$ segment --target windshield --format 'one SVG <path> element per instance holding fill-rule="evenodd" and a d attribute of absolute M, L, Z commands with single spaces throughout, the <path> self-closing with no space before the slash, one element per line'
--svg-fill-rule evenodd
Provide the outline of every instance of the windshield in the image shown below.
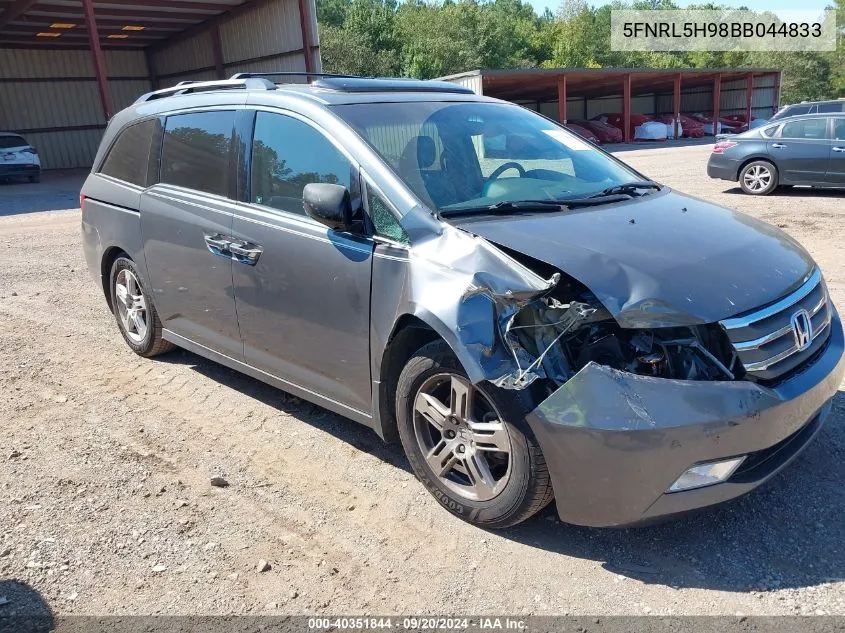
<path fill-rule="evenodd" d="M 485 207 L 493 204 L 531 200 L 564 200 L 588 197 L 615 186 L 643 179 L 639 175 L 596 149 L 576 135 L 532 112 L 515 105 L 471 102 L 414 102 L 342 105 L 332 108 L 367 141 L 421 200 L 436 210 L 443 210 Z"/>

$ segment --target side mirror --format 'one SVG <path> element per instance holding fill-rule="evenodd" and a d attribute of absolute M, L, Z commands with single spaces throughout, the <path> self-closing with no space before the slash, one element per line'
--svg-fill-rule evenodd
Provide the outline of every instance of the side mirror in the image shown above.
<path fill-rule="evenodd" d="M 345 186 L 326 183 L 310 183 L 305 186 L 303 192 L 303 205 L 305 212 L 308 216 L 333 229 L 344 230 L 350 227 L 352 216 L 351 201 L 349 192 Z"/>

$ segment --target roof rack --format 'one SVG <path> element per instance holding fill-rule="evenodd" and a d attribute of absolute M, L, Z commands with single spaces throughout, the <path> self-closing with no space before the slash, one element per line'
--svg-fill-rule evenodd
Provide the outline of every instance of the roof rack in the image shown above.
<path fill-rule="evenodd" d="M 171 96 L 217 90 L 236 89 L 252 89 L 275 90 L 277 85 L 267 80 L 259 78 L 235 78 L 227 80 L 209 81 L 183 81 L 172 87 L 158 90 L 144 94 L 136 100 L 135 104 Z"/>
<path fill-rule="evenodd" d="M 312 82 L 312 86 L 340 92 L 355 93 L 380 92 L 448 93 L 461 94 L 474 94 L 472 90 L 464 86 L 449 82 L 430 80 L 421 80 L 410 78 L 380 78 L 358 77 L 325 77 Z"/>
<path fill-rule="evenodd" d="M 472 90 L 466 87 L 455 83 L 431 80 L 419 80 L 411 78 L 371 77 L 326 73 L 287 71 L 273 72 L 239 73 L 232 76 L 231 80 L 238 80 L 263 77 L 297 77 L 316 78 L 311 82 L 312 86 L 340 92 L 442 92 L 465 94 L 473 94 Z"/>
<path fill-rule="evenodd" d="M 338 78 L 354 78 L 359 76 L 353 75 L 295 71 L 273 71 L 269 72 L 244 72 L 235 74 L 229 79 L 234 80 L 238 80 L 250 78 L 273 77 L 299 77 Z"/>

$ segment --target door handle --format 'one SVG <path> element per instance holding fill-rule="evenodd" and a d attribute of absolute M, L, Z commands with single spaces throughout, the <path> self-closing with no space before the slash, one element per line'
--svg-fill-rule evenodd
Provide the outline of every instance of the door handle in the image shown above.
<path fill-rule="evenodd" d="M 783 144 L 777 143 L 773 143 L 772 146 L 772 148 L 779 149 L 785 149 L 787 146 Z"/>
<path fill-rule="evenodd" d="M 228 250 L 231 244 L 230 240 L 218 234 L 214 235 L 205 235 L 204 238 L 206 244 L 209 251 L 216 255 L 228 257 Z"/>
<path fill-rule="evenodd" d="M 232 257 L 241 263 L 254 266 L 257 262 L 263 250 L 260 246 L 247 243 L 230 243 L 227 250 L 235 257 Z"/>
<path fill-rule="evenodd" d="M 836 152 L 845 153 L 845 147 L 832 147 L 832 151 Z"/>

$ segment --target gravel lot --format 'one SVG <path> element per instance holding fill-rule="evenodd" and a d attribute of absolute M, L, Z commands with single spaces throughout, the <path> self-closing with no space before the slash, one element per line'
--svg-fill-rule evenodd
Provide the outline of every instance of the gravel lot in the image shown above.
<path fill-rule="evenodd" d="M 840 391 L 821 437 L 785 473 L 763 488 L 733 504 L 670 524 L 627 531 L 582 529 L 559 523 L 552 508 L 521 527 L 487 533 L 449 516 L 415 481 L 399 448 L 383 445 L 375 434 L 344 419 L 186 352 L 178 351 L 150 361 L 130 353 L 85 267 L 80 245 L 78 210 L 37 212 L 74 205 L 80 175 L 45 176 L 43 185 L 0 185 L 0 434 L 0 616 L 46 607 L 56 614 L 403 613 L 630 614 L 845 614 L 845 393 Z M 657 147 L 620 151 L 620 156 L 650 176 L 682 190 L 746 212 L 783 227 L 803 243 L 823 267 L 836 304 L 845 306 L 845 193 L 796 190 L 761 199 L 741 195 L 730 183 L 707 180 L 704 171 L 709 146 Z M 226 477 L 228 488 L 211 487 L 212 476 Z"/>

